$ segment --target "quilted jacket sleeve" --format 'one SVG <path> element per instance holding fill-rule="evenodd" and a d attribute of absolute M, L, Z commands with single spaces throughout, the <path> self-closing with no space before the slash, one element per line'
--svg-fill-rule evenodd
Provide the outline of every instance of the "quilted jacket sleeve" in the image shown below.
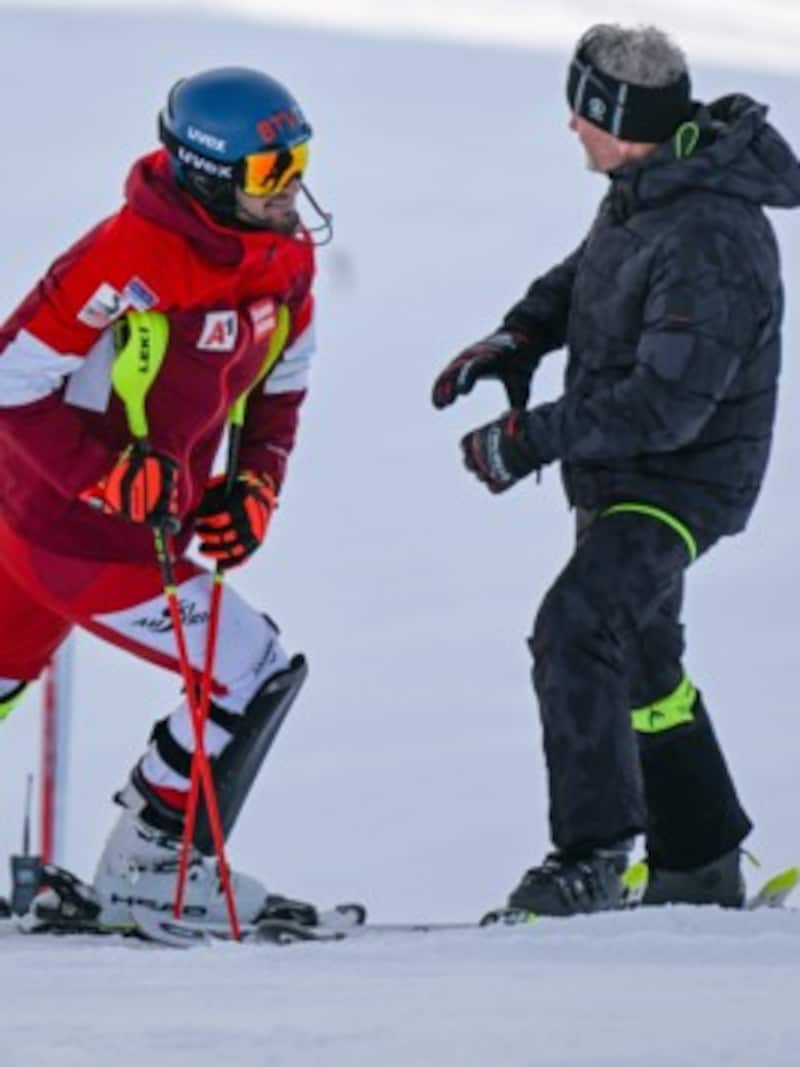
<path fill-rule="evenodd" d="M 642 331 L 631 372 L 623 379 L 588 396 L 568 392 L 558 401 L 535 408 L 528 413 L 527 430 L 541 462 L 557 459 L 579 462 L 598 462 L 680 449 L 696 439 L 720 402 L 754 341 L 759 324 L 759 294 L 754 277 L 732 240 L 720 232 L 697 229 L 689 233 L 673 233 L 658 250 L 652 270 L 650 287 L 645 299 Z"/>

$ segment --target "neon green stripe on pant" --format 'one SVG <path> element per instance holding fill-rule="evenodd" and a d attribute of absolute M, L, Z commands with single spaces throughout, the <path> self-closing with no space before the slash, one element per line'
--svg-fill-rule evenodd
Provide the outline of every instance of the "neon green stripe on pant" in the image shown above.
<path fill-rule="evenodd" d="M 694 721 L 693 708 L 698 693 L 686 674 L 675 690 L 663 698 L 651 704 L 631 711 L 633 729 L 638 733 L 653 734 L 663 732 Z"/>
<path fill-rule="evenodd" d="M 666 524 L 682 538 L 689 553 L 690 563 L 696 559 L 698 553 L 696 540 L 687 526 L 673 515 L 663 509 L 642 503 L 632 502 L 622 502 L 608 508 L 601 513 L 601 517 L 623 513 L 637 513 L 653 518 Z"/>

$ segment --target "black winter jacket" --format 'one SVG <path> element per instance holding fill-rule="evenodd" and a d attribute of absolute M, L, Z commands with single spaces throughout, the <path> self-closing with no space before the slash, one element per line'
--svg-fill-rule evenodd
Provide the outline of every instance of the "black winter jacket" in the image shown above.
<path fill-rule="evenodd" d="M 589 234 L 576 252 L 535 282 L 503 322 L 531 338 L 531 365 L 547 351 L 568 345 L 564 396 L 529 411 L 526 424 L 533 450 L 541 464 L 560 458 L 567 495 L 573 505 L 597 510 L 619 502 L 641 502 L 666 509 L 698 532 L 714 537 L 743 529 L 761 486 L 769 454 L 776 404 L 783 299 L 777 243 L 762 206 L 794 207 L 800 203 L 800 165 L 785 141 L 766 120 L 766 108 L 739 94 L 698 109 L 695 116 L 702 137 L 689 159 L 677 159 L 672 142 L 664 143 L 644 163 L 616 170 Z"/>

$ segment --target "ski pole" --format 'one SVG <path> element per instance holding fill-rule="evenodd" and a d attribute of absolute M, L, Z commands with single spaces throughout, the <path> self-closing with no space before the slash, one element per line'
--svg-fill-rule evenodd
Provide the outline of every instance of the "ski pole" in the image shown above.
<path fill-rule="evenodd" d="M 269 375 L 283 353 L 290 327 L 290 316 L 286 305 L 280 305 L 277 312 L 276 325 L 270 337 L 264 362 L 253 382 L 237 399 L 230 409 L 225 488 L 226 494 L 231 494 L 236 481 L 247 404 L 251 391 Z M 203 733 L 210 708 L 210 700 L 225 572 L 219 561 L 214 570 L 200 697 L 200 720 Z M 199 801 L 200 767 L 192 757 L 190 791 L 187 805 L 173 912 L 177 919 L 182 915 L 189 858 L 194 836 Z"/>
<path fill-rule="evenodd" d="M 213 778 L 204 744 L 204 730 L 196 683 L 188 653 L 175 580 L 172 550 L 166 527 L 162 525 L 153 529 L 154 546 L 162 578 L 163 589 L 175 634 L 177 655 L 190 712 L 195 744 L 191 766 L 197 766 L 198 784 L 202 782 L 214 847 L 233 937 L 239 941 L 241 933 L 229 873 Z M 146 397 L 159 371 L 167 350 L 169 326 L 166 316 L 158 312 L 135 312 L 128 312 L 116 331 L 118 353 L 111 372 L 112 385 L 124 405 L 130 430 L 135 440 L 145 451 L 149 450 L 149 429 L 145 406 Z M 134 344 L 129 334 L 135 330 L 137 336 Z"/>

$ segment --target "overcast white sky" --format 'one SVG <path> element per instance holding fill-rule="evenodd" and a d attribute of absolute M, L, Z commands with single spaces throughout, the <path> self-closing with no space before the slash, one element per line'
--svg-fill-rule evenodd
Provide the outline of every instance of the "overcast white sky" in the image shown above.
<path fill-rule="evenodd" d="M 593 21 L 619 21 L 625 23 L 654 22 L 673 32 L 693 57 L 735 66 L 743 65 L 795 72 L 800 51 L 800 4 L 795 0 L 572 0 L 360 0 L 173 0 L 167 3 L 157 0 L 85 0 L 84 6 L 105 10 L 117 8 L 205 10 L 226 15 L 239 15 L 260 20 L 293 22 L 313 26 L 327 26 L 390 35 L 428 35 L 483 44 L 499 44 L 518 47 L 566 46 Z M 75 8 L 83 5 L 64 0 L 27 0 L 27 6 Z M 11 7 L 14 0 L 0 0 Z"/>

